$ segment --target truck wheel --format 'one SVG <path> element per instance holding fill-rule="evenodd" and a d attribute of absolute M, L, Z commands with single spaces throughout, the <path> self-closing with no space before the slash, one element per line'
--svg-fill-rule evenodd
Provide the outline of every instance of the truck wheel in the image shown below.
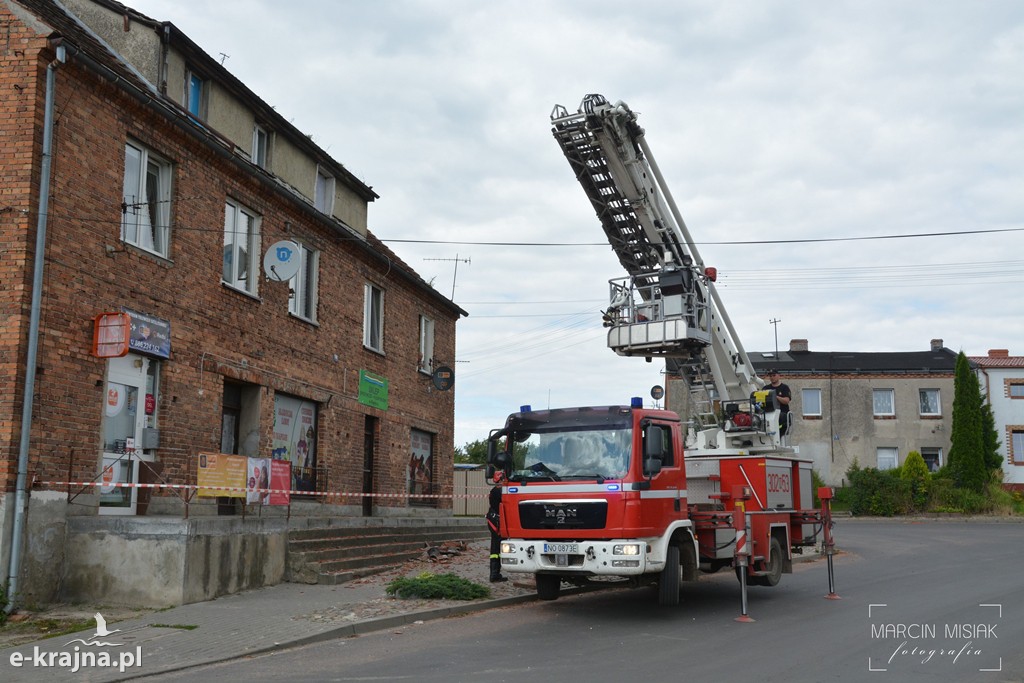
<path fill-rule="evenodd" d="M 560 591 L 561 579 L 559 576 L 547 574 L 539 574 L 535 576 L 537 595 L 542 600 L 555 600 L 559 597 Z"/>
<path fill-rule="evenodd" d="M 777 538 L 773 536 L 770 541 L 768 562 L 765 567 L 766 574 L 760 577 L 759 585 L 768 586 L 776 586 L 782 578 L 784 560 L 783 551 L 781 544 Z"/>
<path fill-rule="evenodd" d="M 681 568 L 679 546 L 671 544 L 667 547 L 665 567 L 660 574 L 658 582 L 659 586 L 659 604 L 665 606 L 676 606 L 680 603 L 681 580 Z"/>

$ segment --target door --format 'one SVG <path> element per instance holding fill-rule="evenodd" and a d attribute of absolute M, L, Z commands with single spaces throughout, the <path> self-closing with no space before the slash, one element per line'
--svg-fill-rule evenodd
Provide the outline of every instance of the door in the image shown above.
<path fill-rule="evenodd" d="M 101 474 L 99 492 L 99 514 L 134 515 L 137 509 L 138 489 L 118 484 L 138 484 L 140 463 L 144 461 L 153 462 L 154 456 L 145 437 L 147 429 L 155 428 L 158 366 L 160 361 L 136 354 L 129 354 L 123 357 L 109 359 L 103 402 Z"/>
<path fill-rule="evenodd" d="M 366 494 L 373 494 L 374 480 L 373 474 L 374 464 L 375 436 L 377 419 L 371 416 L 366 416 L 364 426 L 364 445 L 363 478 L 362 492 Z M 373 496 L 362 496 L 362 516 L 371 517 L 373 513 Z"/>

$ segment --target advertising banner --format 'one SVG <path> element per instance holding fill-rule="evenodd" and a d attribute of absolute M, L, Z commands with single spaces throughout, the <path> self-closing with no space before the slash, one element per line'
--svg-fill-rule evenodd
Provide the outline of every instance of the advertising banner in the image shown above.
<path fill-rule="evenodd" d="M 245 497 L 247 462 L 248 458 L 244 456 L 221 454 L 199 453 L 199 466 L 197 475 L 198 497 L 234 497 L 241 498 Z M 229 491 L 212 489 L 203 487 L 229 487 L 233 489 Z"/>
<path fill-rule="evenodd" d="M 263 458 L 248 458 L 247 474 L 246 501 L 248 503 L 266 504 L 269 494 L 264 490 L 269 488 L 270 479 L 269 466 L 269 459 Z"/>
<path fill-rule="evenodd" d="M 291 463 L 283 460 L 270 460 L 270 488 L 279 491 L 286 491 L 283 493 L 274 492 L 269 494 L 266 504 L 271 505 L 290 505 L 290 495 L 287 491 L 291 488 Z"/>

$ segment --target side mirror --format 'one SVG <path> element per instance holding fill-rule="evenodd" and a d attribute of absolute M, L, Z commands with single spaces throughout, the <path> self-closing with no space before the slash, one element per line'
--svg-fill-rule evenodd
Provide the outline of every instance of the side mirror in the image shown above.
<path fill-rule="evenodd" d="M 661 471 L 664 455 L 663 428 L 655 425 L 647 425 L 644 429 L 644 448 L 643 457 L 644 475 L 648 477 L 652 477 L 656 475 Z"/>
<path fill-rule="evenodd" d="M 644 475 L 648 477 L 653 477 L 660 473 L 662 466 L 662 460 L 659 458 L 645 458 L 644 463 Z"/>

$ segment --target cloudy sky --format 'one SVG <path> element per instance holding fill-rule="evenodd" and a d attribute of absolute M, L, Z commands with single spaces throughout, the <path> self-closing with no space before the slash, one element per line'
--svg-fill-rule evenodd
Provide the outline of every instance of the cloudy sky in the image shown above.
<path fill-rule="evenodd" d="M 624 276 L 592 210 L 550 133 L 549 114 L 557 103 L 574 112 L 587 92 L 627 102 L 635 112 L 706 264 L 718 267 L 720 293 L 747 351 L 770 351 L 779 346 L 804 337 L 815 351 L 925 351 L 934 337 L 973 356 L 1001 347 L 1024 356 L 1024 3 L 1010 1 L 832 2 L 589 0 L 292 0 L 129 0 L 130 7 L 173 23 L 382 196 L 370 208 L 370 229 L 422 275 L 471 314 L 459 323 L 456 369 L 456 445 L 481 438 L 523 403 L 536 407 L 627 402 L 663 382 L 660 364 L 616 357 L 605 345 L 599 310 L 606 307 L 607 280 Z"/>

